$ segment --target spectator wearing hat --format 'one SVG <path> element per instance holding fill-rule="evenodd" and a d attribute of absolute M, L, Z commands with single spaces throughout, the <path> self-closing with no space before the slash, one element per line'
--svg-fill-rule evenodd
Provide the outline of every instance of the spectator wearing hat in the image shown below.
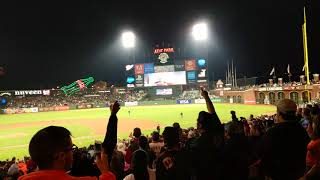
<path fill-rule="evenodd" d="M 297 119 L 296 114 L 297 107 L 293 100 L 285 99 L 280 101 L 277 105 L 277 117 L 275 121 L 275 125 L 267 131 L 262 140 L 261 145 L 257 152 L 261 160 L 261 167 L 265 176 L 270 178 L 274 180 L 288 180 L 297 179 L 303 176 L 305 171 L 306 163 L 305 159 L 307 151 L 307 145 L 310 140 L 308 135 L 306 131 L 299 123 Z"/>

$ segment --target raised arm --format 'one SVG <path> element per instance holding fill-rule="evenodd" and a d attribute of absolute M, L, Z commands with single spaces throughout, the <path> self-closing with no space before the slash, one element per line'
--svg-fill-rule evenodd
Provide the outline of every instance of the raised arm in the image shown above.
<path fill-rule="evenodd" d="M 205 99 L 208 112 L 211 114 L 216 113 L 215 110 L 215 109 L 212 102 L 209 97 L 208 92 L 202 88 L 201 89 L 201 96 Z"/>
<path fill-rule="evenodd" d="M 102 146 L 104 149 L 106 154 L 107 154 L 109 162 L 111 161 L 112 155 L 117 143 L 117 128 L 118 120 L 116 115 L 119 110 L 120 110 L 120 106 L 118 102 L 116 100 L 116 102 L 110 105 L 110 107 L 111 115 L 110 115 L 107 127 L 107 130 Z"/>

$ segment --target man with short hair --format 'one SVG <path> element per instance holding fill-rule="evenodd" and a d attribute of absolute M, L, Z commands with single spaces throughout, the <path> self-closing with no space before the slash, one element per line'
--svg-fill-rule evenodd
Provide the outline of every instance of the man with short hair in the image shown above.
<path fill-rule="evenodd" d="M 266 133 L 262 140 L 262 141 L 258 154 L 261 160 L 261 166 L 265 175 L 266 176 L 271 178 L 274 180 L 288 180 L 297 179 L 303 176 L 305 171 L 306 164 L 305 160 L 307 149 L 307 145 L 310 140 L 307 133 L 304 128 L 300 125 L 296 117 L 296 113 L 297 107 L 293 100 L 285 99 L 280 101 L 277 105 L 277 116 L 274 127 L 270 128 Z"/>
<path fill-rule="evenodd" d="M 71 169 L 73 161 L 73 145 L 70 131 L 63 127 L 53 126 L 49 126 L 37 132 L 32 138 L 29 144 L 29 152 L 31 157 L 34 162 L 38 165 L 39 171 L 28 174 L 19 178 L 19 180 L 44 180 L 42 179 L 51 180 L 74 180 L 78 179 L 85 180 L 91 180 L 98 179 L 95 177 L 74 177 L 67 174 L 66 172 Z M 108 158 L 107 154 L 112 150 L 113 151 L 114 147 L 106 147 L 109 146 L 113 146 L 114 142 L 113 142 L 116 137 L 117 131 L 114 129 L 117 128 L 117 119 L 116 114 L 120 108 L 118 102 L 116 102 L 110 106 L 111 114 L 107 127 L 108 131 L 106 135 L 105 139 L 103 143 L 103 147 L 100 155 L 97 155 L 96 163 L 101 173 L 99 180 L 115 180 L 115 176 L 110 172 L 109 167 Z M 108 156 L 111 158 L 111 155 Z"/>

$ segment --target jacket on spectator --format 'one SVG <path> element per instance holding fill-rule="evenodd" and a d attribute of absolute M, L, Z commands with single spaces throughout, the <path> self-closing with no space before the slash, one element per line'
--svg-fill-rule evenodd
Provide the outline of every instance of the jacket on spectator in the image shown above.
<path fill-rule="evenodd" d="M 261 145 L 258 150 L 259 156 L 261 160 L 261 165 L 265 175 L 275 180 L 281 179 L 282 180 L 288 180 L 297 179 L 303 176 L 305 171 L 306 163 L 305 159 L 307 151 L 307 145 L 310 140 L 308 135 L 305 129 L 297 122 L 283 122 L 277 124 L 273 127 L 268 130 L 262 140 Z"/>
<path fill-rule="evenodd" d="M 186 180 L 190 179 L 191 174 L 190 171 L 190 162 L 188 157 L 189 157 L 187 152 L 183 150 L 165 150 L 156 161 L 156 179 L 159 180 L 179 180 L 181 179 Z"/>
<path fill-rule="evenodd" d="M 35 172 L 19 177 L 19 180 L 96 180 L 99 178 L 95 177 L 76 177 L 68 175 L 65 171 L 61 170 L 43 170 Z M 116 180 L 116 178 L 114 174 L 110 172 L 109 172 L 101 175 L 100 174 L 99 180 Z"/>
<path fill-rule="evenodd" d="M 220 165 L 224 167 L 223 170 L 222 179 L 229 180 L 248 179 L 248 168 L 250 161 L 250 145 L 248 140 L 246 136 L 242 135 L 236 135 L 227 140 L 223 151 L 223 163 Z"/>

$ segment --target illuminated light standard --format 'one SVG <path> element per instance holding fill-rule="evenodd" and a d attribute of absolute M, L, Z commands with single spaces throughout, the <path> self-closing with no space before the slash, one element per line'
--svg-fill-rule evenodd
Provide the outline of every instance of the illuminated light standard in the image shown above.
<path fill-rule="evenodd" d="M 209 73 L 209 60 L 208 62 L 209 56 L 209 49 L 208 45 L 209 33 L 209 29 L 207 23 L 203 22 L 199 22 L 199 23 L 194 24 L 192 28 L 192 32 L 191 33 L 194 40 L 198 42 L 202 42 L 206 48 L 207 53 L 206 51 L 207 72 L 207 80 L 208 88 L 210 88 Z"/>

